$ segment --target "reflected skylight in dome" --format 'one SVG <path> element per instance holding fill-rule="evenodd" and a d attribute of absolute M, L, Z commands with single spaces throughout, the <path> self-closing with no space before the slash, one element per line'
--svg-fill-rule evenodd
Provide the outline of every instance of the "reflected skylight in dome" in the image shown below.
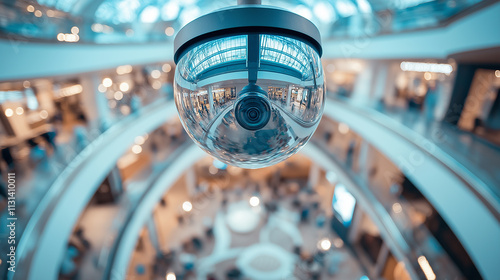
<path fill-rule="evenodd" d="M 305 79 L 309 79 L 308 75 L 314 73 L 308 69 L 311 69 L 308 57 L 314 57 L 313 53 L 309 53 L 310 49 L 306 47 L 306 44 L 300 41 L 286 37 L 270 35 L 261 35 L 261 60 L 282 64 L 294 69 L 303 75 L 306 75 Z"/>
<path fill-rule="evenodd" d="M 242 61 L 241 69 L 246 68 L 247 50 L 247 35 L 234 36 L 208 42 L 200 45 L 196 47 L 183 58 L 190 61 L 188 68 L 179 69 L 181 76 L 190 81 L 196 81 L 200 79 L 199 75 L 204 73 L 206 69 L 214 69 L 221 65 L 238 61 Z M 311 48 L 304 43 L 294 39 L 280 36 L 270 35 L 261 35 L 260 56 L 261 62 L 266 62 L 287 67 L 293 69 L 301 79 L 308 80 L 315 74 L 317 78 L 321 73 L 322 69 L 315 69 L 311 70 L 311 64 L 315 64 L 315 61 L 309 61 L 309 57 L 316 59 L 320 59 L 315 54 L 311 53 Z"/>
<path fill-rule="evenodd" d="M 183 69 L 179 69 L 182 76 L 186 79 L 191 81 L 196 79 L 196 77 L 206 69 L 216 66 L 216 65 L 233 61 L 246 59 L 246 52 L 247 38 L 246 34 L 241 36 L 234 36 L 212 41 L 198 46 L 193 49 L 194 50 L 183 59 L 190 59 L 189 68 Z"/>

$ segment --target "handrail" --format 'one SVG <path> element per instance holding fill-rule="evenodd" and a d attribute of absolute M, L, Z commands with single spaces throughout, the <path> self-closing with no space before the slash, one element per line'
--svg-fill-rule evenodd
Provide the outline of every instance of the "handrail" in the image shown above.
<path fill-rule="evenodd" d="M 416 138 L 411 141 L 406 137 L 402 137 L 397 130 L 407 131 L 404 127 L 399 127 L 395 130 L 388 127 L 386 122 L 380 123 L 377 116 L 364 114 L 360 109 L 356 110 L 347 104 L 329 98 L 325 110 L 325 115 L 336 121 L 345 123 L 362 138 L 376 148 L 390 160 L 398 165 L 401 170 L 414 184 L 440 214 L 455 234 L 471 258 L 479 272 L 486 279 L 495 279 L 500 272 L 500 268 L 493 260 L 500 258 L 500 224 L 496 214 L 484 201 L 481 197 L 476 196 L 474 192 L 461 176 L 456 175 L 462 171 L 453 170 L 436 156 L 416 145 L 414 141 L 425 139 L 419 135 L 411 135 Z M 410 162 L 418 154 L 418 161 Z M 440 177 L 429 176 L 438 172 Z M 482 233 L 478 239 L 478 232 Z"/>
<path fill-rule="evenodd" d="M 340 180 L 353 195 L 356 199 L 360 201 L 357 205 L 364 209 L 366 213 L 377 226 L 384 240 L 387 244 L 393 254 L 396 258 L 404 263 L 406 268 L 412 279 L 422 279 L 422 273 L 418 273 L 416 259 L 412 254 L 411 247 L 407 242 L 387 211 L 380 201 L 378 201 L 373 191 L 356 180 L 355 175 L 344 167 L 332 152 L 328 150 L 326 146 L 315 139 L 311 139 L 301 152 L 315 159 L 315 163 L 322 167 L 325 170 L 335 170 Z"/>
<path fill-rule="evenodd" d="M 47 279 L 57 279 L 59 266 L 62 260 L 64 250 L 74 224 L 99 185 L 115 164 L 120 156 L 128 149 L 136 136 L 151 132 L 176 114 L 175 103 L 165 100 L 144 108 L 136 114 L 132 114 L 107 130 L 85 148 L 64 170 L 56 180 L 34 213 L 21 237 L 17 251 L 19 259 L 17 272 L 8 274 L 8 279 L 39 279 L 39 275 L 43 275 Z"/>
<path fill-rule="evenodd" d="M 38 250 L 34 253 L 41 252 L 49 252 L 50 250 L 62 252 L 67 242 L 63 242 L 67 239 L 74 224 L 73 221 L 77 218 L 58 216 L 60 217 L 54 217 L 47 215 L 52 213 L 58 209 L 70 209 L 74 206 L 77 209 L 82 209 L 86 204 L 89 193 L 91 198 L 91 196 L 97 187 L 92 186 L 89 190 L 86 190 L 86 196 L 79 196 L 79 199 L 85 203 L 79 202 L 76 206 L 69 204 L 67 200 L 59 200 L 61 205 L 45 205 L 47 206 L 51 206 L 50 209 L 46 209 L 43 211 L 46 216 L 46 220 L 37 222 L 37 225 L 31 228 L 30 232 L 27 234 L 29 235 L 37 234 L 33 232 L 34 228 L 43 228 L 41 227 L 37 227 L 39 222 L 45 225 L 50 224 L 51 228 L 59 226 L 65 221 L 69 221 L 69 224 L 65 228 L 69 227 L 71 229 L 68 231 L 66 230 L 62 235 L 58 234 L 56 236 L 52 236 L 48 233 L 42 232 L 42 236 L 40 236 L 40 240 L 45 237 L 44 241 L 39 243 L 42 248 L 38 248 Z M 173 115 L 175 112 L 173 102 L 166 102 L 169 104 L 162 104 L 167 108 L 156 108 L 152 110 L 148 111 L 148 115 L 143 118 L 138 118 L 131 121 L 135 123 L 131 125 L 129 121 L 125 122 L 125 119 L 121 126 L 115 126 L 109 129 L 106 133 L 101 136 L 92 148 L 85 149 L 82 153 L 82 157 L 89 156 L 94 149 L 102 152 L 102 149 L 98 149 L 98 146 L 102 148 L 112 146 L 116 146 L 118 141 L 112 141 L 114 145 L 112 145 L 109 143 L 103 143 L 103 139 L 111 139 L 116 138 L 116 132 L 123 132 L 123 130 L 130 130 L 125 134 L 129 135 L 132 126 L 133 128 L 140 127 L 141 129 L 140 133 L 135 132 L 138 136 L 147 132 L 143 132 L 146 128 L 139 126 L 144 124 L 145 122 L 150 121 L 161 124 L 160 120 L 166 120 L 168 116 Z M 19 279 L 26 279 L 30 277 L 29 279 L 36 279 L 36 275 L 45 275 L 49 279 L 55 279 L 57 275 L 58 263 L 60 265 L 60 259 L 56 256 L 55 258 L 52 254 L 52 258 L 48 256 L 42 256 L 41 257 L 39 253 L 37 257 L 37 262 L 29 260 L 28 264 L 32 264 L 35 269 L 25 269 L 26 273 L 31 273 L 24 278 Z M 68 167 L 61 175 L 67 178 L 62 181 L 58 179 L 59 190 L 63 190 L 61 184 L 62 183 L 71 183 L 75 185 L 82 184 L 85 180 L 89 178 L 84 175 L 80 174 L 81 173 L 89 174 L 80 169 L 79 172 L 75 172 L 75 167 L 85 165 L 84 163 L 87 163 L 82 169 L 88 168 L 88 164 L 88 161 L 79 157 L 77 161 L 80 163 L 76 165 L 73 161 Z M 348 124 L 366 140 L 370 143 L 371 137 L 366 137 L 366 133 L 359 133 L 360 132 L 356 126 L 349 122 L 349 118 L 346 118 L 346 116 L 340 116 L 343 114 L 338 114 L 335 109 L 330 106 L 327 106 L 327 110 L 325 110 L 325 115 L 330 118 L 336 120 L 340 119 L 343 122 Z M 113 259 L 113 266 L 119 271 L 123 271 L 126 267 L 126 263 L 122 260 L 118 261 L 111 256 L 109 257 Z M 396 130 L 392 129 L 392 133 L 395 133 L 400 136 L 404 138 L 407 142 L 420 150 L 425 151 L 425 148 L 417 145 L 413 140 L 403 136 Z M 367 114 L 362 113 L 368 119 L 384 127 L 388 130 L 391 130 L 391 128 L 387 127 L 387 123 L 383 122 L 381 124 L 381 120 L 373 117 Z M 130 246 L 128 249 L 116 249 L 116 252 L 112 255 L 125 256 L 130 256 L 124 252 L 131 252 Z M 429 155 L 433 157 L 433 159 L 439 161 L 442 165 L 448 169 L 448 171 L 456 175 L 456 171 L 449 169 L 451 168 L 441 161 L 435 155 L 431 154 Z M 478 265 L 478 268 L 483 275 L 491 275 L 495 273 L 495 269 L 489 270 L 485 268 L 481 269 Z M 148 197 L 148 199 L 154 199 L 153 193 L 157 195 L 162 193 L 158 190 L 154 192 L 148 192 L 144 194 L 144 197 Z M 126 220 L 139 219 L 134 217 L 144 216 L 144 213 L 151 213 L 146 211 L 141 211 L 141 213 L 132 213 L 133 216 Z M 70 196 L 74 198 L 76 195 L 71 195 L 69 190 L 67 190 L 58 196 L 61 198 Z M 399 258 L 405 260 L 406 257 L 403 254 L 405 246 L 400 245 L 400 250 Z M 493 252 L 498 244 L 494 243 L 489 244 L 489 248 L 485 248 L 492 251 L 493 255 L 497 252 Z M 134 231 L 130 231 L 130 233 L 125 233 L 126 236 L 129 236 L 125 239 L 129 240 L 133 239 Z M 106 272 L 108 276 L 111 271 L 114 276 L 116 270 L 113 268 Z M 21 249 L 19 256 L 23 257 L 23 247 L 19 246 Z M 73 187 L 68 186 L 67 189 L 71 188 L 74 192 L 78 187 L 73 186 Z M 476 265 L 478 259 L 471 255 L 471 259 L 472 257 Z M 72 209 L 72 211 L 78 214 L 82 211 Z M 488 232 L 488 233 L 493 235 L 498 231 L 492 230 L 494 231 Z M 71 172 L 72 176 L 67 176 L 68 170 L 68 168 Z M 28 242 L 27 238 L 22 238 L 21 243 L 24 239 L 24 243 Z M 463 236 L 458 235 L 457 233 L 457 237 L 462 241 Z M 99 179 L 92 178 L 92 181 L 98 182 Z M 464 248 L 469 252 L 469 248 L 464 244 Z M 414 179 L 414 176 L 408 175 L 409 179 Z M 432 197 L 428 200 L 434 205 Z M 304 151 L 308 151 L 308 144 L 304 149 Z M 48 228 L 48 232 L 54 233 L 54 231 Z M 330 104 L 332 102 L 339 102 L 334 100 L 329 100 Z M 123 149 L 127 148 L 129 144 L 125 144 Z M 56 244 L 48 241 L 51 241 L 57 240 Z M 19 263 L 21 268 L 25 263 Z M 64 218 L 61 221 L 56 221 L 62 217 Z M 133 137 L 124 137 L 128 139 L 133 139 Z M 48 275 L 56 275 L 56 276 L 52 278 Z M 157 176 L 156 180 L 161 181 L 161 180 Z M 491 268 L 491 266 L 487 263 L 487 267 Z M 347 109 L 343 108 L 345 109 L 341 112 L 346 112 Z M 116 160 L 120 154 L 119 153 L 114 162 L 116 162 Z M 37 240 L 37 238 L 33 238 L 30 240 Z M 423 192 L 426 197 L 429 195 Z M 170 170 L 178 169 L 173 168 L 168 169 Z M 452 228 L 455 233 L 456 228 Z M 380 151 L 385 154 L 383 149 Z M 419 186 L 418 181 L 415 185 Z M 122 239 L 126 237 L 124 236 L 119 238 Z M 338 104 L 337 105 L 337 109 L 340 108 Z M 93 162 L 99 162 L 97 159 Z M 387 224 L 384 224 L 384 227 L 387 227 Z M 474 246 L 476 246 L 479 244 L 475 243 Z M 197 152 L 201 152 L 198 148 Z M 165 178 L 163 174 L 161 178 Z M 440 211 L 439 207 L 435 207 Z M 486 280 L 489 277 L 485 276 Z M 106 172 L 99 172 L 104 174 Z M 35 273 L 30 271 L 37 271 Z M 447 220 L 446 216 L 443 217 Z M 14 276 L 18 279 L 17 275 Z M 310 142 L 314 144 L 314 141 Z M 167 174 L 171 174 L 171 171 Z M 71 180 L 72 177 L 75 180 Z M 390 232 L 392 230 L 386 230 Z M 483 257 L 479 257 L 480 260 Z M 12 280 L 12 277 L 8 278 Z M 165 190 L 163 188 L 163 193 Z M 27 244 L 22 244 L 25 246 Z M 42 260 L 45 258 L 45 261 Z M 52 264 L 47 263 L 51 262 Z M 390 158 L 390 154 L 388 157 Z M 84 199 L 80 199 L 83 197 Z"/>
<path fill-rule="evenodd" d="M 346 100 L 338 98 L 328 97 L 329 102 L 337 102 L 347 106 L 351 109 L 378 123 L 380 125 L 385 127 L 401 137 L 425 153 L 439 161 L 458 178 L 459 178 L 466 184 L 468 188 L 477 195 L 491 211 L 491 212 L 500 223 L 500 202 L 497 195 L 491 191 L 490 187 L 480 178 L 462 164 L 453 158 L 425 137 L 404 125 L 395 122 L 392 118 L 377 111 L 359 107 L 352 105 Z M 429 151 L 429 147 L 425 147 L 420 143 L 425 142 L 432 144 L 432 152 Z"/>
<path fill-rule="evenodd" d="M 115 241 L 108 259 L 106 271 L 102 279 L 120 280 L 127 272 L 128 264 L 141 229 L 159 200 L 175 181 L 177 177 L 172 178 L 173 173 L 180 177 L 179 169 L 182 170 L 189 166 L 201 156 L 203 156 L 203 152 L 190 143 L 184 147 L 179 158 L 173 160 L 162 167 L 163 172 L 158 173 L 151 181 L 150 185 L 132 209 L 128 209 L 128 216 L 120 231 Z M 316 141 L 312 141 L 304 148 L 303 153 L 307 155 L 313 154 L 315 159 L 322 158 L 318 163 L 327 169 L 334 168 L 343 172 L 340 176 L 356 197 L 363 201 L 362 206 L 380 228 L 385 240 L 389 240 L 388 243 L 397 258 L 405 263 L 408 270 L 413 279 L 421 278 L 415 270 L 415 265 L 416 259 L 412 262 L 409 257 L 409 247 L 396 226 L 381 204 L 376 200 L 371 192 L 360 188 L 353 180 L 351 176 L 344 172 L 337 161 L 331 157 L 324 158 L 325 153 L 325 149 L 320 147 Z M 169 170 L 173 167 L 176 170 Z"/>
<path fill-rule="evenodd" d="M 183 173 L 183 172 L 206 154 L 189 140 L 170 157 L 167 162 L 157 169 L 161 170 L 148 181 L 148 186 L 136 203 L 126 212 L 125 222 L 121 228 L 111 248 L 105 272 L 102 279 L 109 280 L 122 280 L 127 273 L 127 269 L 130 257 L 135 247 L 136 241 L 143 226 L 145 221 L 151 217 L 151 213 L 163 195 Z"/>

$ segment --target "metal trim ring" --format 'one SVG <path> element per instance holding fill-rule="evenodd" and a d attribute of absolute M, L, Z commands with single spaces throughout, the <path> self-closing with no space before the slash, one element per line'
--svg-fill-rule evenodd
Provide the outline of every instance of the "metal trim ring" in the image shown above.
<path fill-rule="evenodd" d="M 234 6 L 216 11 L 200 17 L 183 27 L 176 36 L 174 42 L 174 60 L 177 64 L 179 59 L 191 48 L 205 41 L 228 36 L 254 33 L 265 34 L 275 34 L 300 39 L 312 46 L 318 53 L 321 58 L 322 52 L 320 32 L 315 25 L 310 21 L 303 17 L 294 13 L 276 7 L 260 5 L 244 5 L 242 6 Z"/>

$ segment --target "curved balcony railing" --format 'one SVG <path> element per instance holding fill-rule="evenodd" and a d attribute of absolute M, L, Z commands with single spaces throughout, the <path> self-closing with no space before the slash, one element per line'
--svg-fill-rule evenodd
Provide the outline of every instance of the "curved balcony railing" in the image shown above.
<path fill-rule="evenodd" d="M 117 160 L 132 144 L 136 136 L 143 135 L 152 131 L 176 114 L 174 103 L 166 100 L 161 100 L 145 107 L 135 114 L 130 115 L 108 129 L 85 147 L 67 166 L 59 175 L 48 190 L 30 218 L 21 236 L 17 250 L 19 268 L 15 274 L 9 274 L 8 279 L 38 279 L 39 274 L 49 279 L 57 279 L 58 272 L 65 248 L 74 225 L 79 216 L 105 177 L 116 164 Z"/>
<path fill-rule="evenodd" d="M 483 191 L 489 188 L 479 178 L 458 162 L 454 160 L 433 143 L 402 125 L 398 125 L 395 121 L 373 110 L 362 109 L 340 101 L 329 98 L 324 114 L 331 119 L 345 124 L 367 143 L 375 148 L 397 166 L 404 175 L 410 180 L 437 211 L 451 229 L 465 249 L 481 275 L 486 279 L 495 279 L 500 273 L 500 267 L 491 260 L 500 258 L 500 222 L 498 208 L 498 201 L 492 200 Z M 418 235 L 413 238 L 406 234 L 409 243 L 419 248 L 423 248 L 426 238 L 418 239 Z M 386 201 L 384 207 L 389 210 L 393 205 Z M 380 193 L 380 189 L 373 188 L 375 193 Z M 407 206 L 407 202 L 401 201 L 403 206 Z M 482 233 L 480 239 L 477 235 L 478 231 Z M 378 199 L 384 201 L 382 197 L 378 195 Z"/>
<path fill-rule="evenodd" d="M 412 213 L 410 204 L 406 202 L 401 198 L 390 200 L 380 193 L 387 191 L 363 179 L 360 172 L 354 170 L 338 153 L 338 151 L 334 151 L 323 142 L 316 136 L 312 141 L 313 145 L 309 150 L 312 158 L 315 158 L 317 163 L 327 170 L 342 170 L 342 175 L 337 171 L 340 180 L 360 202 L 359 204 L 376 224 L 381 232 L 381 235 L 397 259 L 404 261 L 405 265 L 413 279 L 426 279 L 423 271 L 419 268 L 418 259 L 422 255 L 426 257 L 431 264 L 439 264 L 434 269 L 435 274 L 446 279 L 465 279 L 458 270 L 453 262 L 428 230 L 424 226 L 416 227 L 409 223 Z M 393 205 L 397 203 L 401 206 L 397 214 L 393 210 Z"/>
<path fill-rule="evenodd" d="M 324 112 L 327 118 L 346 124 L 367 142 L 400 167 L 401 171 L 414 183 L 450 226 L 473 260 L 484 279 L 492 279 L 500 273 L 492 260 L 498 259 L 500 244 L 500 226 L 491 208 L 487 207 L 478 195 L 470 190 L 474 183 L 467 184 L 458 177 L 463 170 L 453 170 L 423 147 L 415 143 L 418 139 L 409 139 L 401 136 L 397 130 L 392 130 L 381 122 L 377 122 L 377 117 L 364 115 L 355 109 L 330 99 Z M 173 102 L 162 104 L 148 110 L 148 114 L 128 120 L 109 129 L 82 152 L 82 156 L 76 159 L 61 175 L 51 189 L 50 195 L 53 199 L 47 201 L 32 224 L 24 233 L 19 248 L 21 273 L 15 274 L 15 279 L 36 279 L 39 274 L 48 279 L 56 279 L 68 239 L 78 217 L 104 177 L 131 143 L 135 136 L 145 134 L 176 114 Z M 355 178 L 360 177 L 356 170 L 350 170 L 348 166 L 340 164 L 339 155 L 325 147 L 316 137 L 303 151 L 307 153 L 316 147 L 325 158 L 326 170 L 339 165 L 341 170 L 345 169 L 345 181 L 353 183 L 351 189 L 370 210 L 365 212 L 377 214 L 371 218 L 378 224 L 382 234 L 396 257 L 405 262 L 412 276 L 420 279 L 422 275 L 415 258 L 421 255 L 435 255 L 436 259 L 431 260 L 447 265 L 439 266 L 446 271 L 454 271 L 442 249 L 428 254 L 428 244 L 432 238 L 425 228 L 409 227 L 397 219 L 405 220 L 406 210 L 396 217 L 390 210 L 394 202 L 401 203 L 403 209 L 410 209 L 405 201 L 387 200 L 377 194 L 380 190 L 364 181 Z M 158 173 L 152 180 L 163 183 L 161 188 L 152 183 L 141 197 L 141 201 L 148 201 L 148 208 L 137 210 L 142 203 L 137 202 L 134 206 L 137 211 L 128 210 L 121 216 L 122 226 L 111 246 L 103 249 L 108 252 L 103 258 L 104 279 L 110 279 L 116 275 L 125 275 L 128 261 L 143 221 L 150 214 L 155 201 L 166 191 L 173 179 L 166 175 L 181 171 L 203 153 L 196 148 L 181 148 L 179 153 L 191 155 L 188 159 L 180 160 L 181 156 L 166 161 L 163 172 Z M 426 163 L 415 167 L 410 171 L 399 161 L 410 158 L 414 152 L 421 153 Z M 475 231 L 465 231 L 466 228 L 476 228 L 485 233 L 479 241 Z M 430 171 L 434 174 L 440 174 L 438 182 L 433 178 L 426 178 Z M 483 217 L 479 220 L 462 218 L 464 211 L 471 217 Z M 451 189 L 441 190 L 435 187 L 437 183 L 442 184 Z M 458 201 L 448 201 L 450 191 Z M 469 203 L 469 207 L 463 207 L 460 201 Z"/>
<path fill-rule="evenodd" d="M 123 209 L 127 214 L 125 221 L 110 248 L 105 248 L 109 252 L 108 257 L 107 267 L 102 279 L 110 279 L 114 280 L 123 279 L 123 276 L 127 274 L 128 265 L 141 231 L 146 221 L 151 218 L 151 213 L 165 192 L 169 189 L 171 185 L 180 175 L 181 171 L 192 165 L 195 161 L 205 155 L 203 152 L 190 143 L 182 150 L 182 155 L 169 162 L 162 168 L 163 172 L 154 177 L 139 201 L 130 209 Z M 342 181 L 346 183 L 360 201 L 362 206 L 379 227 L 385 239 L 397 258 L 405 263 L 408 270 L 413 279 L 422 278 L 414 269 L 416 261 L 409 258 L 410 256 L 409 247 L 404 240 L 388 214 L 385 210 L 377 201 L 373 199 L 374 195 L 368 191 L 368 194 L 357 186 L 347 174 L 343 173 L 338 175 Z M 317 159 L 329 152 L 316 143 L 318 141 L 313 141 L 302 151 L 307 155 L 309 155 Z M 325 168 L 338 170 L 340 165 L 329 157 L 320 159 L 320 164 Z"/>
<path fill-rule="evenodd" d="M 148 186 L 138 201 L 129 208 L 122 208 L 120 212 L 125 212 L 122 216 L 126 217 L 122 226 L 116 234 L 117 238 L 111 243 L 109 248 L 102 248 L 110 253 L 107 258 L 104 274 L 102 279 L 108 279 L 115 280 L 124 279 L 124 275 L 127 275 L 127 268 L 141 230 L 145 222 L 150 218 L 154 208 L 158 203 L 160 199 L 163 195 L 184 172 L 188 168 L 192 166 L 197 161 L 207 155 L 190 141 L 185 144 L 158 169 L 162 172 L 159 172 L 148 181 Z"/>
<path fill-rule="evenodd" d="M 322 159 L 319 163 L 323 162 L 326 169 L 344 170 L 344 181 L 349 182 L 350 188 L 358 199 L 362 197 L 361 204 L 368 208 L 366 212 L 374 214 L 373 219 L 381 229 L 383 235 L 397 258 L 404 261 L 407 268 L 411 269 L 411 275 L 415 278 L 426 278 L 419 266 L 418 259 L 422 255 L 427 257 L 431 262 L 437 264 L 435 271 L 440 277 L 464 279 L 464 277 L 448 254 L 425 226 L 421 225 L 413 225 L 408 222 L 415 210 L 411 204 L 402 197 L 379 195 L 386 191 L 364 179 L 359 170 L 355 170 L 349 165 L 343 163 L 341 155 L 327 147 L 321 137 L 316 134 L 310 144 L 304 150 L 305 154 L 315 151 L 315 159 Z M 122 275 L 126 272 L 127 264 L 135 243 L 136 238 L 140 229 L 140 225 L 144 225 L 144 220 L 134 217 L 139 220 L 133 230 L 126 225 L 122 230 L 128 237 L 115 241 L 115 246 L 126 247 L 128 249 L 114 249 L 114 253 L 121 252 L 115 256 L 111 255 L 106 276 Z M 445 180 L 450 180 L 468 171 L 454 170 L 449 166 L 444 166 L 448 173 L 444 174 Z M 410 138 L 401 136 L 396 130 L 391 137 L 396 137 L 400 141 L 409 142 Z M 327 112 L 333 112 L 331 115 L 327 113 L 327 118 L 336 119 L 335 109 L 327 108 Z M 423 146 L 410 146 L 412 152 L 416 149 L 423 150 Z M 393 210 L 396 203 L 402 208 L 397 213 Z M 358 128 L 351 122 L 346 122 L 353 129 Z M 149 212 L 145 211 L 142 215 L 145 220 Z M 154 196 L 148 202 L 148 206 L 154 200 Z M 472 184 L 480 184 L 480 182 L 469 183 Z M 378 129 L 385 129 L 384 125 Z M 441 166 L 447 163 L 440 162 Z M 370 137 L 366 142 L 371 142 Z M 167 189 L 163 185 L 163 190 Z"/>
<path fill-rule="evenodd" d="M 28 166 L 29 170 L 23 169 L 23 173 L 19 179 L 19 186 L 18 195 L 19 203 L 17 207 L 17 221 L 16 226 L 19 233 L 18 237 L 20 241 L 28 223 L 30 222 L 33 215 L 38 215 L 41 205 L 47 200 L 51 193 L 51 187 L 67 166 L 71 165 L 78 158 L 85 148 L 95 141 L 110 127 L 121 122 L 126 122 L 138 115 L 136 113 L 125 120 L 123 116 L 115 116 L 113 120 L 107 124 L 107 127 L 100 126 L 96 123 L 89 123 L 85 126 L 81 126 L 77 137 L 76 132 L 67 143 L 57 143 L 57 149 L 53 155 L 33 166 Z M 146 111 L 156 106 L 155 103 L 165 103 L 165 100 L 152 100 L 151 98 L 146 100 L 142 110 Z M 6 221 L 7 210 L 0 213 L 2 221 Z M 9 244 L 0 244 L 0 249 Z M 6 271 L 0 271 L 0 274 L 6 274 Z M 27 172 L 29 176 L 23 177 Z"/>
<path fill-rule="evenodd" d="M 338 97 L 334 98 L 330 98 L 331 102 L 341 103 L 349 106 L 350 109 L 363 116 L 372 120 L 378 124 L 387 128 L 404 139 L 440 162 L 451 172 L 468 186 L 471 191 L 483 201 L 500 222 L 500 182 L 495 177 L 496 169 L 488 166 L 491 162 L 483 158 L 473 161 L 472 158 L 465 156 L 469 151 L 473 153 L 487 153 L 490 158 L 500 158 L 500 148 L 496 147 L 477 138 L 469 139 L 477 143 L 472 146 L 480 146 L 481 149 L 475 150 L 471 150 L 456 139 L 448 139 L 455 137 L 459 138 L 464 137 L 472 137 L 464 132 L 459 132 L 443 124 L 439 124 L 432 127 L 426 127 L 426 131 L 416 132 L 411 127 L 419 123 L 412 123 L 407 119 L 413 119 L 417 117 L 411 116 L 405 119 L 405 115 L 411 114 L 412 112 L 403 111 L 398 113 L 394 109 L 388 110 L 376 105 L 374 109 L 360 107 L 350 102 L 350 100 Z M 427 126 L 432 126 L 432 124 L 426 123 Z M 498 161 L 493 164 L 500 163 Z"/>

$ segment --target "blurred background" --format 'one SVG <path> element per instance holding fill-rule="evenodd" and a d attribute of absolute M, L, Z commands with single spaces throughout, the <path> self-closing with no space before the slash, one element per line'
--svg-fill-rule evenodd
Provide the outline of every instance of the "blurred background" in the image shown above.
<path fill-rule="evenodd" d="M 29 1 L 1 0 L 0 5 L 0 140 L 1 156 L 0 211 L 0 279 L 378 279 L 395 280 L 418 279 L 500 279 L 500 2 L 487 0 L 293 0 L 262 1 L 306 17 L 316 24 L 322 34 L 324 67 L 328 91 L 324 116 L 315 134 L 303 150 L 286 161 L 264 169 L 244 170 L 214 160 L 194 145 L 179 122 L 173 98 L 173 39 L 181 27 L 203 14 L 236 4 L 236 0 L 49 0 Z M 9 272 L 10 237 L 8 198 L 12 195 L 8 174 L 15 174 L 16 273 Z M 268 93 L 281 98 L 300 95 L 295 88 L 268 88 Z M 212 93 L 215 100 L 230 98 L 231 87 Z"/>

